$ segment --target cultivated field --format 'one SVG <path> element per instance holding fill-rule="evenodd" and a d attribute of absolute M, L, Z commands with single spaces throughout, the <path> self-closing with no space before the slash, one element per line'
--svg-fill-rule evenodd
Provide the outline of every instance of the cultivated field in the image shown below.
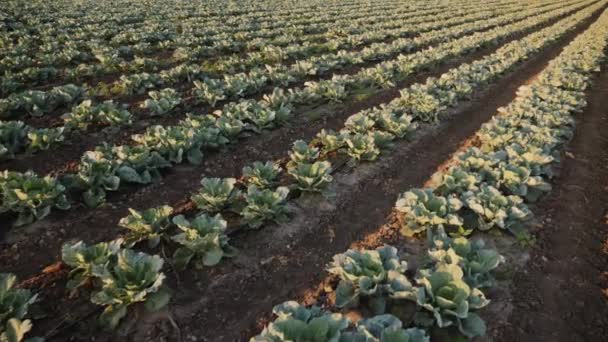
<path fill-rule="evenodd" d="M 540 341 L 606 341 L 608 337 L 608 215 L 608 72 L 608 0 L 430 0 L 234 1 L 218 0 L 2 0 L 0 10 L 0 342 L 39 341 L 279 341 L 307 342 Z"/>

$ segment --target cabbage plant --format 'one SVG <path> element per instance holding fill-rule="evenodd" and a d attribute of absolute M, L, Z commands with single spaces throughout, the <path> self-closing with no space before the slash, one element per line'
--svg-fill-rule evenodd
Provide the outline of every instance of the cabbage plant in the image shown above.
<path fill-rule="evenodd" d="M 271 187 L 277 183 L 277 179 L 281 172 L 281 168 L 278 164 L 268 161 L 264 163 L 257 161 L 250 166 L 245 166 L 242 171 L 244 179 L 247 184 L 251 184 L 263 189 Z"/>
<path fill-rule="evenodd" d="M 502 194 L 498 189 L 488 185 L 482 184 L 478 191 L 468 191 L 462 194 L 461 198 L 464 205 L 469 211 L 462 214 L 467 227 L 476 228 L 482 230 L 488 230 L 494 227 L 503 229 L 516 230 L 520 228 L 521 223 L 531 218 L 532 214 L 528 207 L 523 203 L 523 199 L 517 196 L 511 195 L 507 196 Z"/>
<path fill-rule="evenodd" d="M 203 156 L 201 150 L 202 142 L 198 140 L 197 131 L 191 127 L 173 126 L 166 126 L 157 125 L 147 128 L 145 133 L 132 135 L 131 138 L 138 144 L 146 146 L 155 151 L 172 163 L 181 163 L 185 157 L 192 164 L 197 165 L 201 163 Z"/>
<path fill-rule="evenodd" d="M 483 179 L 479 173 L 466 170 L 459 167 L 452 167 L 449 171 L 442 175 L 442 179 L 441 182 L 434 191 L 435 193 L 447 196 L 451 194 L 459 194 L 471 190 L 476 190 Z"/>
<path fill-rule="evenodd" d="M 17 280 L 16 276 L 12 274 L 0 273 L 0 341 L 5 342 L 18 342 L 22 341 L 26 333 L 30 331 L 32 327 L 31 321 L 25 318 L 28 312 L 29 306 L 37 301 L 37 295 L 33 295 L 29 290 L 16 288 L 15 287 Z"/>
<path fill-rule="evenodd" d="M 430 92 L 426 89 L 428 85 L 415 85 L 400 92 L 401 96 L 398 101 L 405 108 L 407 113 L 413 117 L 425 122 L 436 122 L 438 119 L 438 113 L 445 108 L 442 104 L 440 100 L 430 94 Z"/>
<path fill-rule="evenodd" d="M 540 176 L 531 176 L 532 170 L 526 167 L 503 163 L 499 167 L 500 177 L 497 186 L 507 191 L 507 193 L 525 198 L 529 202 L 534 202 L 543 194 L 550 191 L 552 187 Z"/>
<path fill-rule="evenodd" d="M 110 160 L 115 160 L 117 164 L 115 173 L 121 180 L 129 183 L 146 184 L 159 180 L 163 177 L 160 172 L 161 169 L 171 167 L 171 163 L 164 158 L 157 152 L 145 146 L 137 145 L 133 146 L 125 145 L 120 145 L 111 147 L 99 148 Z"/>
<path fill-rule="evenodd" d="M 335 255 L 328 269 L 331 274 L 337 275 L 340 279 L 336 292 L 336 307 L 345 308 L 357 307 L 362 304 L 366 305 L 376 314 L 384 314 L 390 301 L 401 300 L 416 301 L 417 288 L 412 285 L 405 275 L 407 268 L 407 263 L 400 260 L 397 254 L 397 249 L 391 246 L 384 246 L 373 250 L 348 250 L 346 253 Z"/>
<path fill-rule="evenodd" d="M 171 88 L 166 88 L 159 91 L 151 91 L 147 94 L 151 97 L 145 100 L 141 107 L 147 109 L 149 109 L 152 115 L 165 115 L 172 112 L 177 106 L 181 104 L 182 100 L 178 92 Z"/>
<path fill-rule="evenodd" d="M 470 240 L 464 237 L 458 237 L 452 238 L 447 235 L 443 229 L 439 228 L 433 232 L 428 230 L 429 246 L 428 254 L 432 263 L 436 263 L 455 264 L 461 267 L 464 273 L 464 280 L 469 286 L 479 288 L 494 286 L 494 279 L 491 272 L 501 264 L 505 262 L 505 258 L 494 249 L 485 246 L 485 242 L 481 239 Z"/>
<path fill-rule="evenodd" d="M 170 217 L 173 212 L 173 208 L 167 205 L 147 209 L 142 212 L 129 208 L 130 214 L 119 221 L 120 226 L 129 230 L 125 238 L 125 246 L 129 248 L 141 241 L 147 241 L 149 247 L 153 248 L 158 245 L 162 236 L 170 224 Z"/>
<path fill-rule="evenodd" d="M 286 206 L 287 197 L 289 193 L 289 189 L 285 187 L 279 187 L 274 190 L 268 189 L 260 189 L 254 185 L 250 185 L 245 196 L 246 204 L 245 208 L 242 210 L 241 215 L 249 227 L 254 228 L 258 228 L 268 221 L 274 221 L 278 222 L 286 220 L 288 212 Z"/>
<path fill-rule="evenodd" d="M 524 146 L 516 144 L 512 144 L 506 147 L 505 150 L 508 156 L 509 163 L 525 167 L 530 170 L 532 176 L 543 176 L 552 177 L 553 173 L 551 169 L 551 164 L 554 160 L 554 157 L 546 153 L 541 148 L 529 145 Z"/>
<path fill-rule="evenodd" d="M 288 172 L 296 181 L 298 189 L 303 191 L 320 192 L 334 179 L 331 175 L 332 170 L 330 161 L 319 161 L 311 164 L 305 163 L 300 163 L 288 169 Z"/>
<path fill-rule="evenodd" d="M 202 214 L 189 221 L 182 215 L 174 217 L 172 221 L 183 232 L 172 237 L 173 241 L 180 245 L 173 255 L 176 268 L 184 270 L 191 261 L 199 270 L 205 266 L 213 266 L 219 263 L 222 258 L 226 257 L 230 257 L 235 254 L 236 250 L 227 243 L 229 239 L 225 233 L 227 225 L 226 221 L 218 214 L 213 217 L 205 214 Z"/>
<path fill-rule="evenodd" d="M 413 118 L 407 114 L 399 115 L 390 111 L 382 111 L 377 117 L 376 121 L 379 127 L 380 128 L 390 133 L 399 138 L 405 138 L 412 132 L 417 128 L 417 124 L 413 122 Z"/>
<path fill-rule="evenodd" d="M 27 126 L 21 121 L 0 121 L 0 159 L 6 159 L 13 158 L 15 154 L 19 152 L 25 145 L 28 132 Z"/>
<path fill-rule="evenodd" d="M 293 148 L 289 153 L 290 161 L 287 166 L 289 168 L 301 163 L 313 163 L 318 160 L 320 153 L 318 148 L 314 147 L 310 147 L 304 140 L 298 140 L 293 143 Z"/>
<path fill-rule="evenodd" d="M 235 118 L 231 118 L 226 116 L 221 116 L 217 121 L 217 125 L 222 135 L 228 138 L 235 138 L 244 130 L 245 124 L 240 120 Z"/>
<path fill-rule="evenodd" d="M 357 321 L 355 331 L 347 331 L 341 335 L 339 342 L 429 342 L 430 338 L 424 330 L 417 328 L 403 328 L 403 324 L 397 317 L 390 314 L 384 314 Z"/>
<path fill-rule="evenodd" d="M 395 138 L 396 137 L 392 134 L 388 132 L 380 130 L 374 130 L 376 131 L 369 132 L 368 135 L 372 137 L 375 145 L 380 149 L 388 149 L 392 147 L 393 143 L 392 143 Z"/>
<path fill-rule="evenodd" d="M 345 124 L 345 128 L 349 130 L 350 132 L 354 133 L 358 133 L 365 134 L 373 129 L 375 125 L 375 121 L 368 115 L 360 112 L 356 114 L 352 115 L 346 120 Z"/>
<path fill-rule="evenodd" d="M 250 339 L 250 342 L 279 342 L 302 341 L 316 341 L 339 342 L 342 334 L 349 324 L 349 320 L 339 313 L 328 313 L 315 306 L 307 308 L 294 301 L 289 301 L 273 307 L 273 312 L 277 317 L 274 321 L 267 325 L 260 334 Z"/>
<path fill-rule="evenodd" d="M 331 152 L 337 151 L 345 145 L 345 138 L 342 134 L 334 132 L 333 130 L 328 130 L 322 129 L 315 137 L 313 140 L 313 144 L 320 145 L 321 152 L 325 155 Z"/>
<path fill-rule="evenodd" d="M 33 129 L 27 132 L 27 137 L 29 141 L 27 148 L 28 151 L 35 152 L 45 150 L 47 150 L 52 147 L 52 146 L 64 141 L 64 127 L 58 127 L 56 128 L 45 128 Z"/>
<path fill-rule="evenodd" d="M 201 181 L 201 187 L 198 192 L 192 195 L 191 199 L 199 209 L 201 209 L 211 213 L 219 212 L 233 203 L 240 195 L 240 191 L 235 187 L 236 179 L 232 178 L 203 178 Z"/>
<path fill-rule="evenodd" d="M 69 275 L 69 280 L 66 286 L 69 289 L 75 289 L 86 284 L 90 283 L 95 276 L 96 272 L 109 266 L 120 249 L 123 241 L 120 239 L 109 242 L 101 242 L 94 245 L 88 246 L 83 242 L 67 243 L 62 246 L 61 255 L 63 262 L 71 268 Z"/>
<path fill-rule="evenodd" d="M 203 81 L 194 80 L 194 87 L 192 92 L 195 99 L 200 103 L 206 103 L 214 107 L 218 101 L 226 100 L 226 95 L 224 91 L 222 83 L 220 81 L 213 79 L 206 79 Z"/>
<path fill-rule="evenodd" d="M 116 328 L 120 321 L 127 313 L 127 309 L 131 304 L 143 303 L 146 309 L 153 311 L 160 309 L 167 305 L 169 300 L 169 294 L 161 288 L 165 277 L 161 270 L 163 263 L 163 259 L 156 255 L 150 255 L 128 249 L 123 249 L 118 252 L 116 263 L 109 267 L 96 269 L 94 273 L 100 280 L 102 284 L 101 289 L 92 295 L 91 300 L 94 304 L 100 305 L 105 307 L 100 317 L 100 322 L 105 326 L 111 329 Z"/>
<path fill-rule="evenodd" d="M 111 100 L 99 104 L 95 104 L 90 100 L 86 100 L 77 106 L 73 107 L 71 112 L 63 115 L 62 117 L 65 123 L 68 128 L 87 129 L 89 125 L 94 124 L 113 125 L 111 126 L 122 125 L 127 125 L 132 123 L 132 114 L 127 110 L 117 105 Z"/>
<path fill-rule="evenodd" d="M 417 302 L 421 310 L 417 314 L 415 319 L 418 324 L 430 326 L 435 324 L 440 328 L 455 326 L 466 336 L 470 338 L 484 335 L 486 331 L 485 322 L 473 311 L 483 308 L 489 303 L 482 291 L 471 287 L 463 280 L 464 274 L 459 265 L 440 263 L 435 269 L 422 272 L 422 276 L 416 280 L 425 290 L 418 293 Z"/>
<path fill-rule="evenodd" d="M 412 236 L 427 229 L 442 226 L 461 226 L 463 222 L 458 213 L 462 206 L 462 202 L 458 198 L 453 195 L 446 197 L 435 195 L 432 189 L 414 189 L 401 195 L 395 204 L 395 208 L 401 215 L 401 233 L 406 236 Z"/>
<path fill-rule="evenodd" d="M 380 149 L 376 144 L 373 135 L 363 134 L 358 133 L 350 135 L 346 138 L 346 153 L 355 161 L 372 161 L 377 159 L 380 154 Z"/>
<path fill-rule="evenodd" d="M 81 159 L 76 177 L 76 179 L 80 186 L 85 189 L 83 196 L 84 203 L 90 207 L 96 207 L 105 202 L 106 195 L 106 191 L 115 191 L 119 188 L 120 182 L 120 178 L 116 173 L 117 165 L 116 161 L 112 159 L 108 159 L 106 155 L 100 151 L 87 151 Z"/>
<path fill-rule="evenodd" d="M 22 226 L 44 218 L 49 215 L 53 207 L 63 210 L 69 209 L 70 205 L 65 194 L 65 187 L 56 179 L 50 176 L 40 177 L 30 171 L 23 173 L 6 170 L 0 173 L 0 213 L 11 212 L 18 214 L 17 220 L 14 222 L 13 226 Z"/>

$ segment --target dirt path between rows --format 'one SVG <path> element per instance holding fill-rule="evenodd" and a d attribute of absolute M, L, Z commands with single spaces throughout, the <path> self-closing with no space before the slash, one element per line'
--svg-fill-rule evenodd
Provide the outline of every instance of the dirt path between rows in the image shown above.
<path fill-rule="evenodd" d="M 568 146 L 560 168 L 559 176 L 554 180 L 554 190 L 543 200 L 535 211 L 538 220 L 544 222 L 544 228 L 538 233 L 536 245 L 532 248 L 530 261 L 523 271 L 516 274 L 513 280 L 514 308 L 507 324 L 496 333 L 496 341 L 562 341 L 566 342 L 587 341 L 608 341 L 608 299 L 602 292 L 607 280 L 601 273 L 608 270 L 608 255 L 602 252 L 602 244 L 607 238 L 606 212 L 608 206 L 608 115 L 606 108 L 606 95 L 608 91 L 608 72 L 604 71 L 589 92 L 587 109 L 578 116 L 575 136 Z"/>

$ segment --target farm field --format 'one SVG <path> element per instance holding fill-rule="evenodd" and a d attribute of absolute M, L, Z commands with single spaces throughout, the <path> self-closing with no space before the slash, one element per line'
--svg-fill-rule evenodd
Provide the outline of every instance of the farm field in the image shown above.
<path fill-rule="evenodd" d="M 0 342 L 39 341 L 367 341 L 605 341 L 608 337 L 608 108 L 608 0 L 304 1 L 4 0 L 0 10 Z"/>

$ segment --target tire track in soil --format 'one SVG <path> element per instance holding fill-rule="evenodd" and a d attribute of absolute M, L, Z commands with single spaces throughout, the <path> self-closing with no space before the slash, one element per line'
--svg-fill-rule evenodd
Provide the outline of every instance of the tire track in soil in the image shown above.
<path fill-rule="evenodd" d="M 537 235 L 537 241 L 531 252 L 531 260 L 523 271 L 516 273 L 511 286 L 514 293 L 514 308 L 506 326 L 500 327 L 496 333 L 495 341 L 606 341 L 608 334 L 608 298 L 602 292 L 607 280 L 602 273 L 608 271 L 608 255 L 602 251 L 602 245 L 607 237 L 606 212 L 608 206 L 608 113 L 605 108 L 608 91 L 608 72 L 604 70 L 588 93 L 588 106 L 584 112 L 577 116 L 577 125 L 573 139 L 566 148 L 552 192 L 540 203 L 534 214 L 545 224 Z"/>
<path fill-rule="evenodd" d="M 80 203 L 73 203 L 74 208 L 67 212 L 55 211 L 48 217 L 15 234 L 15 239 L 2 241 L 4 234 L 10 233 L 9 220 L 0 215 L 0 260 L 4 261 L 0 271 L 14 273 L 22 280 L 36 274 L 46 265 L 58 259 L 61 245 L 71 239 L 80 239 L 86 242 L 96 242 L 112 239 L 125 231 L 117 226 L 118 220 L 127 214 L 128 207 L 140 210 L 164 204 L 175 204 L 187 198 L 198 186 L 200 179 L 205 176 L 220 177 L 239 177 L 242 167 L 258 160 L 272 160 L 285 156 L 293 141 L 300 139 L 309 140 L 322 129 L 340 129 L 347 117 L 361 110 L 385 103 L 399 96 L 399 90 L 415 83 L 423 82 L 429 77 L 436 77 L 459 65 L 479 59 L 492 53 L 509 42 L 520 39 L 531 32 L 526 32 L 513 35 L 496 46 L 490 45 L 469 53 L 465 57 L 454 58 L 445 63 L 415 74 L 398 83 L 395 87 L 378 93 L 361 101 L 348 102 L 344 104 L 328 105 L 316 109 L 316 115 L 299 115 L 282 127 L 272 131 L 246 138 L 229 146 L 223 151 L 209 154 L 199 166 L 181 164 L 172 168 L 161 181 L 142 187 L 127 185 L 118 191 L 108 193 L 108 203 L 103 207 L 95 209 L 86 208 Z M 539 27 L 545 27 L 555 22 L 551 21 Z M 592 21 L 586 21 L 584 27 Z M 592 19 L 599 15 L 599 10 Z"/>
<path fill-rule="evenodd" d="M 496 113 L 498 108 L 507 104 L 515 98 L 517 89 L 543 69 L 548 63 L 560 53 L 563 46 L 590 25 L 589 21 L 563 38 L 558 43 L 530 59 L 510 74 L 491 86 L 480 96 L 463 106 L 448 120 L 439 126 L 433 127 L 406 146 L 403 150 L 395 149 L 378 173 L 368 174 L 366 180 L 352 184 L 348 198 L 326 213 L 321 210 L 303 210 L 304 214 L 315 215 L 300 231 L 284 232 L 285 226 L 271 226 L 261 231 L 235 238 L 234 242 L 246 255 L 214 270 L 204 270 L 209 276 L 186 274 L 172 309 L 174 317 L 181 328 L 182 336 L 195 336 L 200 341 L 246 341 L 261 328 L 256 319 L 268 317 L 273 306 L 286 300 L 302 298 L 326 277 L 324 266 L 330 261 L 332 256 L 345 250 L 353 243 L 376 231 L 388 218 L 398 194 L 408 188 L 422 186 L 441 163 L 447 159 L 473 134 Z M 140 335 L 136 335 L 136 341 L 148 340 L 152 336 L 164 335 L 162 330 L 151 328 L 159 322 L 153 320 L 140 326 Z M 203 293 L 195 287 L 197 282 L 207 284 Z M 170 339 L 173 335 L 165 330 L 166 337 Z"/>

